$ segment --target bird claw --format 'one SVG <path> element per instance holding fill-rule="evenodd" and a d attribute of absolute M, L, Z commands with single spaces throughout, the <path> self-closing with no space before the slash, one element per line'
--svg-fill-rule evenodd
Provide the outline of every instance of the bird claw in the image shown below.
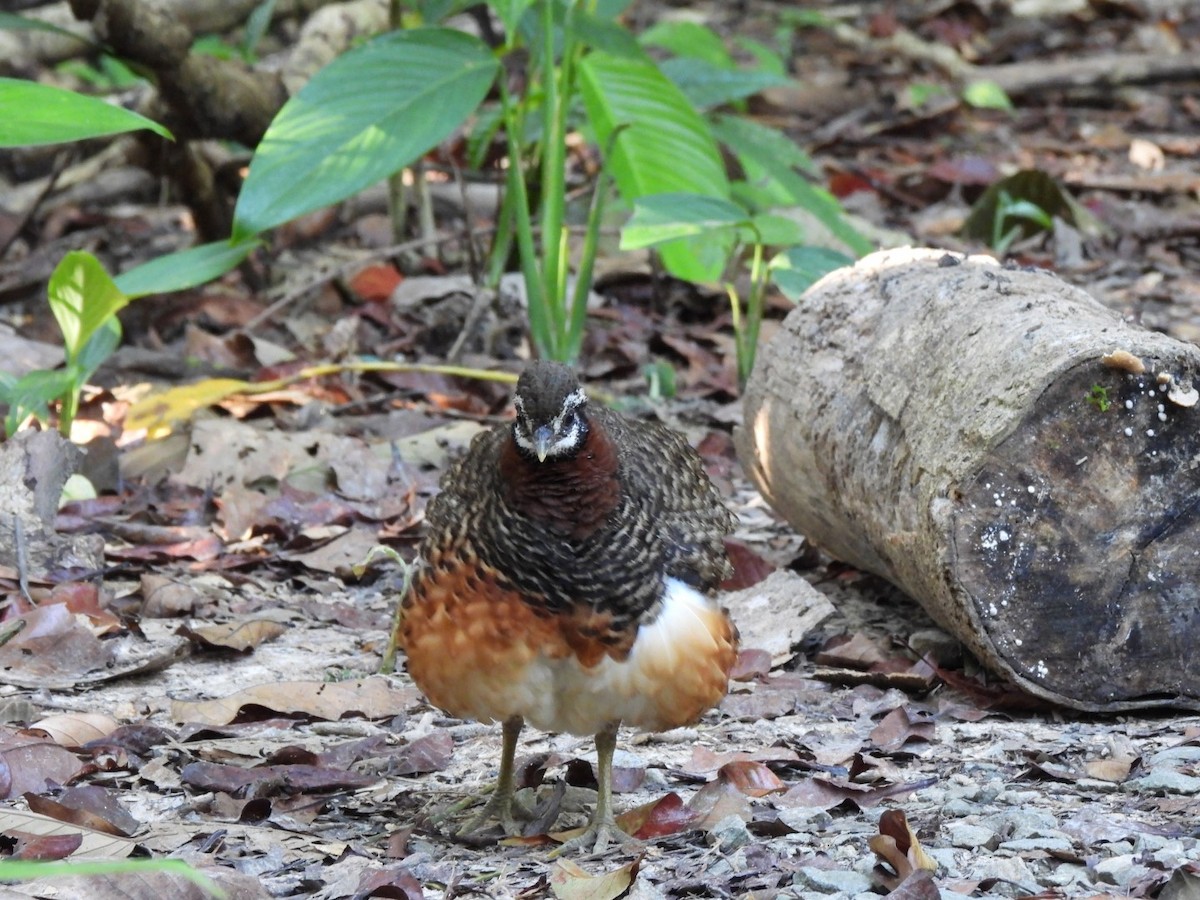
<path fill-rule="evenodd" d="M 532 817 L 531 813 L 518 803 L 512 794 L 494 791 L 490 799 L 481 811 L 474 816 L 456 833 L 458 837 L 467 837 L 476 835 L 484 830 L 492 823 L 498 824 L 507 836 L 521 836 L 523 832 L 523 823 L 529 821 Z"/>
<path fill-rule="evenodd" d="M 549 854 L 550 859 L 557 858 L 565 854 L 583 850 L 592 854 L 599 854 L 608 849 L 610 842 L 628 849 L 634 849 L 641 846 L 641 841 L 625 832 L 611 818 L 606 821 L 591 822 L 581 834 L 566 841 Z"/>

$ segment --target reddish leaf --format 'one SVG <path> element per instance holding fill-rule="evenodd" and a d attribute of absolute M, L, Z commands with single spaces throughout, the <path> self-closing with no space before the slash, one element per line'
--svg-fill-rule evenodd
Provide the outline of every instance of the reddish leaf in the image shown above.
<path fill-rule="evenodd" d="M 351 289 L 361 298 L 368 302 L 376 302 L 388 300 L 396 287 L 404 278 L 392 264 L 379 264 L 366 267 L 351 277 L 349 284 Z"/>
<path fill-rule="evenodd" d="M 690 827 L 708 830 L 714 827 L 717 823 L 731 815 L 736 815 L 748 822 L 752 817 L 752 810 L 747 796 L 731 783 L 723 779 L 718 779 L 703 786 L 687 803 L 694 816 Z"/>
<path fill-rule="evenodd" d="M 787 748 L 775 747 L 753 752 L 734 751 L 722 753 L 715 753 L 702 745 L 695 745 L 693 750 L 691 759 L 684 769 L 688 772 L 701 775 L 718 770 L 735 763 L 748 762 L 761 763 L 770 761 L 783 762 L 795 762 L 799 757 L 795 751 Z"/>
<path fill-rule="evenodd" d="M 718 777 L 726 780 L 742 793 L 751 797 L 760 797 L 787 790 L 787 785 L 763 763 L 749 760 L 727 762 L 719 771 Z"/>
<path fill-rule="evenodd" d="M 16 845 L 10 859 L 26 861 L 48 861 L 65 859 L 82 845 L 82 834 L 76 833 L 49 835 L 34 834 L 18 831 L 8 831 L 6 836 L 16 839 Z"/>
<path fill-rule="evenodd" d="M 910 741 L 932 741 L 935 736 L 935 725 L 926 715 L 912 712 L 906 707 L 898 707 L 888 714 L 871 732 L 870 738 L 881 750 L 894 752 Z"/>
<path fill-rule="evenodd" d="M 768 651 L 755 649 L 740 650 L 730 675 L 732 681 L 751 681 L 769 674 L 772 666 L 772 655 Z"/>
<path fill-rule="evenodd" d="M 64 789 L 56 798 L 52 798 L 27 792 L 24 797 L 31 811 L 65 822 L 108 834 L 127 837 L 135 833 L 142 825 L 120 803 L 116 795 L 97 785 L 80 785 Z"/>
<path fill-rule="evenodd" d="M 80 776 L 87 768 L 75 755 L 55 744 L 30 737 L 25 737 L 9 734 L 0 739 L 0 791 L 5 799 L 30 792 L 39 793 L 45 790 L 48 783 L 65 784 Z"/>
<path fill-rule="evenodd" d="M 86 616 L 92 624 L 94 631 L 99 635 L 112 634 L 125 630 L 120 620 L 110 609 L 103 607 L 101 592 L 95 584 L 81 582 L 71 582 L 55 585 L 50 594 L 50 603 L 65 603 L 68 609 L 73 613 Z"/>
<path fill-rule="evenodd" d="M 671 792 L 659 799 L 635 808 L 617 817 L 618 824 L 624 831 L 640 839 L 649 839 L 679 833 L 688 829 L 696 817 L 694 812 L 686 806 L 678 794 Z"/>
<path fill-rule="evenodd" d="M 741 590 L 759 583 L 768 577 L 776 568 L 741 542 L 727 538 L 724 542 L 726 551 L 735 573 L 721 584 L 722 590 L 730 591 Z"/>
<path fill-rule="evenodd" d="M 396 757 L 396 763 L 390 770 L 392 774 L 403 775 L 422 774 L 439 771 L 445 768 L 452 756 L 454 745 L 452 737 L 445 731 L 436 731 L 415 740 L 403 747 Z"/>
<path fill-rule="evenodd" d="M 424 896 L 421 884 L 407 868 L 395 866 L 380 870 L 364 873 L 354 894 L 355 900 L 359 898 L 396 898 L 396 900 L 423 900 Z"/>

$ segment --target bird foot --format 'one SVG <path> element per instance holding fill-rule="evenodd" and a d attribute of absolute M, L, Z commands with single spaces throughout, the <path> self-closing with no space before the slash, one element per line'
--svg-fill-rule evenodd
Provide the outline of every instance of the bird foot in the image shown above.
<path fill-rule="evenodd" d="M 610 816 L 607 820 L 593 821 L 578 835 L 564 842 L 550 854 L 550 858 L 556 858 L 565 854 L 580 851 L 596 854 L 604 852 L 608 847 L 610 842 L 628 849 L 635 849 L 641 846 L 641 841 L 622 830 Z"/>
<path fill-rule="evenodd" d="M 491 798 L 480 812 L 475 815 L 457 832 L 457 836 L 464 837 L 474 836 L 487 829 L 493 824 L 499 824 L 507 836 L 520 836 L 523 832 L 523 824 L 532 818 L 531 813 L 517 802 L 511 791 L 503 792 L 493 789 Z"/>

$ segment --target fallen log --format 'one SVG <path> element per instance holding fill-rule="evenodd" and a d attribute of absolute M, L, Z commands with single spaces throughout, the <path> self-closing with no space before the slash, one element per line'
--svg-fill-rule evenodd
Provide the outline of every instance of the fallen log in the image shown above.
<path fill-rule="evenodd" d="M 929 249 L 876 253 L 814 285 L 761 352 L 746 391 L 744 424 L 736 438 L 743 465 L 769 502 L 803 534 L 832 555 L 897 583 L 992 669 L 1034 694 L 1077 709 L 1114 711 L 1159 706 L 1200 707 L 1200 513 L 1200 348 L 1132 325 L 1049 272 L 1002 268 L 989 258 L 953 256 Z"/>

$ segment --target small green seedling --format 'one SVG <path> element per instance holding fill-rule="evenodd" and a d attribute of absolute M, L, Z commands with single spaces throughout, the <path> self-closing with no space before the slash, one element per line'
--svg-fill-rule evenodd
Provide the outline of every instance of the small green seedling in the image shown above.
<path fill-rule="evenodd" d="M 1093 384 L 1087 396 L 1087 402 L 1093 405 L 1101 412 L 1105 412 L 1111 407 L 1112 403 L 1108 396 L 1108 392 L 1106 388 L 1098 384 Z"/>

